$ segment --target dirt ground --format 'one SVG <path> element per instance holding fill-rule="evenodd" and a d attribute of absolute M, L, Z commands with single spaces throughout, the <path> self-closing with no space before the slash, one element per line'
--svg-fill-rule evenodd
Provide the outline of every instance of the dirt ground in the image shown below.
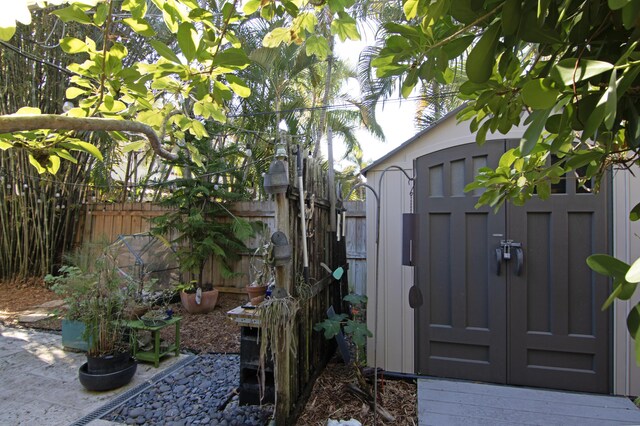
<path fill-rule="evenodd" d="M 372 425 L 374 421 L 373 413 L 367 406 L 345 390 L 345 386 L 350 383 L 355 383 L 353 369 L 340 362 L 335 356 L 316 382 L 305 408 L 298 421 L 297 425 L 326 425 L 329 418 L 347 420 L 353 418 L 367 425 Z M 238 325 L 227 318 L 226 312 L 247 301 L 247 296 L 242 294 L 225 293 L 220 295 L 216 309 L 208 314 L 191 315 L 185 312 L 179 302 L 171 306 L 175 313 L 183 317 L 181 328 L 181 350 L 196 353 L 238 353 L 240 348 L 240 330 Z M 33 311 L 36 306 L 60 298 L 38 280 L 33 280 L 28 282 L 14 283 L 4 282 L 0 283 L 0 322 L 6 326 L 21 327 L 26 325 L 18 322 L 18 318 L 25 312 Z M 417 425 L 417 391 L 416 384 L 398 380 L 385 380 L 379 384 L 380 404 L 395 417 L 394 425 Z M 60 320 L 56 318 L 49 318 L 28 324 L 31 328 L 60 331 Z M 378 424 L 386 424 L 380 420 L 378 415 Z"/>

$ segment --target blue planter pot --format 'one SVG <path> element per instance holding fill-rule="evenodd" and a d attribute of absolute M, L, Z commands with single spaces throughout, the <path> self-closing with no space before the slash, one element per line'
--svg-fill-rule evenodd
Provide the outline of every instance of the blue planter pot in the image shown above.
<path fill-rule="evenodd" d="M 83 322 L 74 320 L 62 319 L 62 344 L 64 348 L 79 351 L 87 351 L 89 346 L 87 341 L 83 337 L 85 329 L 85 325 Z"/>

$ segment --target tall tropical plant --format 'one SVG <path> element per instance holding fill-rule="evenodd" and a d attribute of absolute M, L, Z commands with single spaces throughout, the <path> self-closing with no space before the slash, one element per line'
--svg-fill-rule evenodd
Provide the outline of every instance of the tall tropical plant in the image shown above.
<path fill-rule="evenodd" d="M 248 222 L 233 215 L 229 210 L 231 202 L 247 198 L 241 171 L 236 167 L 244 153 L 238 150 L 237 145 L 215 149 L 207 140 L 198 140 L 193 143 L 203 155 L 201 164 L 190 163 L 190 177 L 176 179 L 167 183 L 170 192 L 161 200 L 161 204 L 170 208 L 169 212 L 152 219 L 152 232 L 169 238 L 176 245 L 178 259 L 182 270 L 191 273 L 191 277 L 202 288 L 205 263 L 213 256 L 223 277 L 233 276 L 233 262 L 239 259 L 240 254 L 247 250 L 244 241 L 253 235 L 253 228 Z"/>

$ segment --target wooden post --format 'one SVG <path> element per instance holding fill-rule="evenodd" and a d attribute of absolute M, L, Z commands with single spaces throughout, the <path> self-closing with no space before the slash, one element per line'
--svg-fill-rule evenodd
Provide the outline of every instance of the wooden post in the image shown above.
<path fill-rule="evenodd" d="M 274 350 L 273 355 L 277 363 L 277 369 L 275 378 L 276 396 L 275 418 L 277 426 L 286 424 L 291 404 L 291 389 L 290 356 L 289 345 L 285 345 L 284 350 Z M 290 234 L 290 203 L 285 193 L 275 195 L 276 201 L 275 218 L 277 230 L 284 233 L 291 244 L 293 244 L 292 237 Z M 293 284 L 291 270 L 291 261 L 286 264 L 281 266 L 276 266 L 276 286 L 285 289 L 288 294 L 292 294 L 293 288 Z M 283 338 L 290 340 L 293 336 L 279 336 Z"/>

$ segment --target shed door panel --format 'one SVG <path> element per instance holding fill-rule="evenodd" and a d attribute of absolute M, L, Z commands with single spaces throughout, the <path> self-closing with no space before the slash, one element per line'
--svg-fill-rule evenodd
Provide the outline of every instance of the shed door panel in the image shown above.
<path fill-rule="evenodd" d="M 465 158 L 467 148 L 452 148 L 441 154 L 423 157 L 418 160 L 416 188 L 416 210 L 419 214 L 418 234 L 427 237 L 418 239 L 417 256 L 420 264 L 430 266 L 416 268 L 418 283 L 430 283 L 428 287 L 421 286 L 425 303 L 417 312 L 416 326 L 420 337 L 418 341 L 418 371 L 422 373 L 436 371 L 447 377 L 499 382 L 505 382 L 506 328 L 506 299 L 505 288 L 491 264 L 492 255 L 489 242 L 494 233 L 502 231 L 504 224 L 504 211 L 493 215 L 487 208 L 475 209 L 476 198 L 464 195 L 464 186 L 480 167 L 496 163 L 503 150 L 503 144 L 487 145 L 486 150 L 469 159 Z"/>
<path fill-rule="evenodd" d="M 509 319 L 509 383 L 605 393 L 609 390 L 609 326 L 610 311 L 602 312 L 600 307 L 608 295 L 609 288 L 607 279 L 591 271 L 584 260 L 592 253 L 608 253 L 606 208 L 607 192 L 606 186 L 596 195 L 579 191 L 574 180 L 566 180 L 563 185 L 558 185 L 549 199 L 542 201 L 534 197 L 522 208 L 508 207 L 508 236 L 523 243 L 526 255 L 525 268 L 520 276 L 512 274 L 508 277 Z"/>
<path fill-rule="evenodd" d="M 472 144 L 451 148 L 416 159 L 416 211 L 419 216 L 416 258 L 416 281 L 424 295 L 424 305 L 416 310 L 416 369 L 421 374 L 473 380 L 595 392 L 607 392 L 609 388 L 609 312 L 600 312 L 600 306 L 608 294 L 607 281 L 589 270 L 584 261 L 590 253 L 607 253 L 606 190 L 597 195 L 578 192 L 572 179 L 554 187 L 554 194 L 546 202 L 534 198 L 522 207 L 503 206 L 497 214 L 486 208 L 474 209 L 480 193 L 463 193 L 464 185 L 472 181 L 477 169 L 485 165 L 496 167 L 506 143 L 493 141 L 481 147 Z M 503 238 L 523 243 L 524 267 L 520 275 L 516 274 L 515 259 L 501 262 L 501 275 L 497 275 L 495 251 Z"/>

